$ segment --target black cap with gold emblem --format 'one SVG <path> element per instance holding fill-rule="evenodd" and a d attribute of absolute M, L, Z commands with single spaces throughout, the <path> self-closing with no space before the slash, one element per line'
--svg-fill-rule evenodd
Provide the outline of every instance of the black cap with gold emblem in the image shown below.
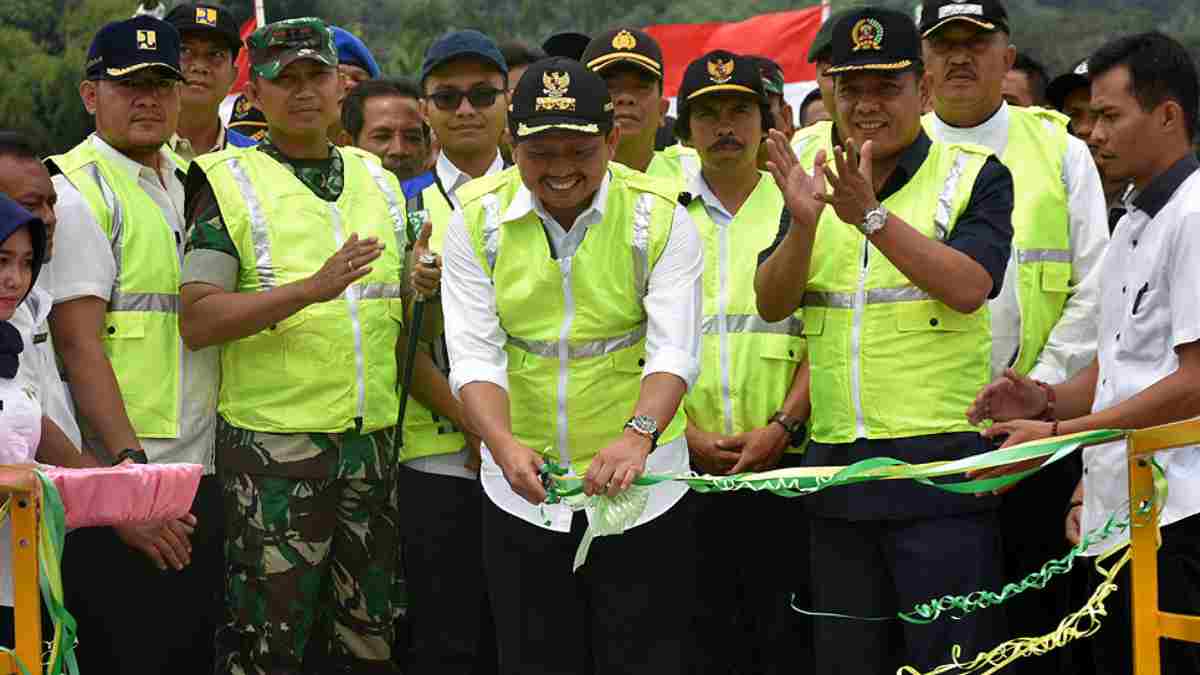
<path fill-rule="evenodd" d="M 564 57 L 554 57 L 538 61 L 529 67 L 515 87 L 509 111 L 509 125 L 512 136 L 518 141 L 549 131 L 571 131 L 591 135 L 605 135 L 611 130 L 613 122 L 613 105 L 604 81 L 580 62 Z"/>
<path fill-rule="evenodd" d="M 589 69 L 598 72 L 618 64 L 625 64 L 635 66 L 659 79 L 663 77 L 663 57 L 660 45 L 649 35 L 635 28 L 618 28 L 606 32 L 593 39 L 586 48 L 581 60 Z"/>
<path fill-rule="evenodd" d="M 725 50 L 715 50 L 691 62 L 685 70 L 679 93 L 679 100 L 681 105 L 706 94 L 723 93 L 739 93 L 752 96 L 760 101 L 766 100 L 763 78 L 756 57 L 738 55 Z"/>
<path fill-rule="evenodd" d="M 921 63 L 921 42 L 915 23 L 907 13 L 877 8 L 869 8 L 845 13 L 833 28 L 831 66 L 824 72 L 828 75 L 866 70 L 900 72 L 914 68 Z"/>
<path fill-rule="evenodd" d="M 85 67 L 85 78 L 89 80 L 118 79 L 126 78 L 144 69 L 154 68 L 175 79 L 183 80 L 180 64 L 180 37 L 178 31 L 168 23 L 147 15 L 142 15 L 129 19 L 107 24 L 98 31 L 90 46 Z"/>

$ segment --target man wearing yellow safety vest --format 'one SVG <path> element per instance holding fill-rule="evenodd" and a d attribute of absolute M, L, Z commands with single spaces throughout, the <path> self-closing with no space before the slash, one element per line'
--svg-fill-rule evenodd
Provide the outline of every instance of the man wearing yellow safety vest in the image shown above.
<path fill-rule="evenodd" d="M 230 149 L 197 157 L 189 171 L 186 213 L 192 227 L 183 269 L 181 332 L 191 348 L 220 345 L 221 373 L 217 443 L 225 503 L 226 535 L 225 616 L 217 635 L 218 673 L 298 672 L 306 658 L 323 672 L 389 672 L 393 613 L 391 590 L 399 545 L 394 491 L 397 462 L 393 437 L 399 408 L 397 354 L 402 316 L 401 260 L 406 244 L 404 208 L 398 181 L 373 155 L 356 149 L 332 147 L 325 133 L 338 113 L 338 63 L 331 30 L 317 18 L 281 21 L 259 28 L 247 40 L 252 73 L 246 94 L 267 118 L 268 134 L 257 147 Z"/>
<path fill-rule="evenodd" d="M 95 118 L 96 132 L 71 150 L 48 160 L 58 197 L 56 251 L 48 270 L 55 304 L 50 317 L 51 331 L 75 401 L 85 446 L 104 464 L 123 462 L 185 462 L 202 464 L 206 468 L 189 517 L 157 526 L 79 530 L 71 535 L 72 554 L 64 567 L 69 602 L 79 623 L 81 663 L 93 670 L 149 674 L 204 666 L 212 663 L 211 636 L 219 615 L 222 533 L 220 497 L 213 461 L 217 368 L 215 350 L 193 351 L 184 348 L 178 328 L 178 292 L 184 233 L 182 170 L 164 144 L 175 131 L 180 105 L 180 37 L 168 23 L 144 16 L 103 26 L 92 42 L 80 91 L 84 106 Z M 196 609 L 168 625 L 144 620 L 170 611 L 178 601 Z M 96 569 L 108 570 L 104 583 L 97 583 Z M 130 634 L 129 625 L 144 626 L 142 634 Z M 144 589 L 132 596 L 127 588 Z"/>
<path fill-rule="evenodd" d="M 590 42 L 581 59 L 586 67 L 600 75 L 607 84 L 614 107 L 614 122 L 621 131 L 620 142 L 614 160 L 638 171 L 675 181 L 680 189 L 700 170 L 696 152 L 679 144 L 661 151 L 655 151 L 656 135 L 670 104 L 663 96 L 663 57 L 661 47 L 651 36 L 633 27 L 619 27 L 599 35 Z"/>
<path fill-rule="evenodd" d="M 483 558 L 496 624 L 501 673 L 524 675 L 603 672 L 671 674 L 685 672 L 684 655 L 695 585 L 695 537 L 686 486 L 661 484 L 623 495 L 641 473 L 687 471 L 687 453 L 680 401 L 699 371 L 702 250 L 692 219 L 676 201 L 678 188 L 610 161 L 620 139 L 605 82 L 578 62 L 559 57 L 534 63 L 515 87 L 509 120 L 517 167 L 468 185 L 446 236 L 442 291 L 453 388 L 483 438 Z M 589 518 L 563 504 L 546 504 L 541 472 L 547 459 L 583 479 L 586 494 L 628 498 L 641 512 L 633 527 L 619 537 L 603 537 L 593 543 L 587 565 L 573 575 L 571 564 Z"/>
<path fill-rule="evenodd" d="M 770 324 L 757 316 L 752 279 L 758 253 L 772 242 L 784 198 L 770 175 L 756 169 L 760 146 L 774 122 L 757 58 L 716 50 L 692 62 L 683 73 L 675 135 L 696 147 L 703 166 L 682 197 L 705 246 L 704 302 L 702 352 L 706 366 L 685 400 L 688 444 L 692 462 L 702 473 L 721 475 L 798 465 L 808 410 L 808 371 L 802 364 L 805 352 L 798 316 Z M 807 586 L 807 534 L 800 502 L 762 494 L 738 493 L 698 496 L 698 569 L 695 659 L 690 672 L 726 675 L 752 663 L 755 673 L 789 672 L 810 657 L 811 627 L 781 599 Z M 780 522 L 787 522 L 789 537 L 779 546 L 748 550 L 727 544 L 730 533 L 766 540 L 778 533 Z M 791 564 L 775 567 L 782 558 Z"/>
<path fill-rule="evenodd" d="M 1108 242 L 1106 202 L 1099 174 L 1085 142 L 1069 135 L 1066 116 L 1042 108 L 1011 106 L 1002 97 L 1004 79 L 1015 59 L 1007 12 L 1000 0 L 985 0 L 964 4 L 950 0 L 927 0 L 922 7 L 921 29 L 934 109 L 923 121 L 927 132 L 938 141 L 980 144 L 995 153 L 1011 170 L 1014 183 L 1013 248 L 1001 294 L 990 303 L 993 336 L 992 378 L 1001 380 L 1007 371 L 1052 385 L 1062 383 L 1086 367 L 1095 357 L 1100 279 L 1099 266 Z M 1078 457 L 1048 468 L 1003 497 L 1000 513 L 1004 536 L 1007 577 L 1017 577 L 1035 571 L 1046 561 L 1062 554 L 1065 546 L 1060 525 L 1041 516 L 1049 505 L 1059 508 L 1081 475 Z M 1066 586 L 1060 584 L 1040 594 L 1019 596 L 1006 605 L 1012 635 L 1044 634 L 1054 629 L 1069 607 Z"/>
<path fill-rule="evenodd" d="M 831 74 L 835 79 L 838 128 L 846 147 L 818 153 L 811 167 L 798 163 L 782 134 L 771 132 L 771 170 L 785 195 L 788 212 L 782 233 L 756 275 L 757 307 L 765 320 L 784 319 L 801 306 L 811 371 L 811 438 L 804 462 L 812 466 L 843 465 L 879 456 L 919 463 L 954 459 L 984 451 L 986 444 L 962 414 L 990 373 L 991 338 L 987 299 L 1000 291 L 1011 239 L 1012 183 L 1008 170 L 982 147 L 931 142 L 920 124 L 923 67 L 917 28 L 907 14 L 881 9 L 861 9 L 845 15 L 833 28 Z M 813 611 L 864 617 L 892 616 L 930 598 L 996 587 L 1002 581 L 996 498 L 953 495 L 909 482 L 884 481 L 827 490 L 804 500 L 810 516 Z M 908 663 L 922 671 L 950 660 L 954 644 L 970 655 L 999 641 L 1003 622 L 994 610 L 957 620 L 905 626 L 902 637 L 893 624 L 818 618 L 815 633 L 815 673 L 885 673 Z"/>

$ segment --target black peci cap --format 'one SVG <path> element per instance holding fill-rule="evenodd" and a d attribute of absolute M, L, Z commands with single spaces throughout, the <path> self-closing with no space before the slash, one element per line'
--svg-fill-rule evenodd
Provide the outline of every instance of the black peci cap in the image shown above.
<path fill-rule="evenodd" d="M 967 2 L 948 0 L 926 0 L 922 3 L 920 18 L 920 33 L 923 38 L 929 37 L 931 33 L 952 22 L 966 22 L 986 31 L 1000 31 L 1009 32 L 1007 11 L 999 0 L 971 0 Z"/>
<path fill-rule="evenodd" d="M 166 16 L 164 20 L 178 30 L 181 36 L 189 32 L 194 32 L 213 35 L 225 42 L 236 57 L 242 45 L 238 24 L 230 11 L 220 5 L 188 3 L 176 6 Z"/>
<path fill-rule="evenodd" d="M 877 8 L 868 8 L 846 13 L 837 23 L 832 34 L 832 50 L 831 65 L 826 71 L 827 75 L 865 70 L 899 72 L 910 69 L 922 62 L 920 38 L 912 19 L 907 13 Z"/>
<path fill-rule="evenodd" d="M 651 36 L 635 28 L 618 28 L 601 34 L 589 43 L 581 58 L 582 62 L 591 70 L 599 72 L 618 64 L 634 65 L 661 80 L 663 75 L 663 59 L 661 47 Z"/>
<path fill-rule="evenodd" d="M 525 139 L 537 134 L 550 131 L 571 131 L 592 135 L 602 135 L 612 128 L 613 107 L 606 83 L 595 73 L 576 60 L 564 57 L 554 57 L 538 61 L 529 67 L 515 87 L 509 111 L 509 126 L 514 139 Z"/>
<path fill-rule="evenodd" d="M 85 67 L 85 76 L 87 80 L 122 79 L 146 68 L 160 68 L 176 79 L 183 80 L 180 64 L 180 39 L 178 31 L 168 23 L 147 15 L 141 15 L 130 19 L 107 24 L 98 31 L 90 46 Z"/>

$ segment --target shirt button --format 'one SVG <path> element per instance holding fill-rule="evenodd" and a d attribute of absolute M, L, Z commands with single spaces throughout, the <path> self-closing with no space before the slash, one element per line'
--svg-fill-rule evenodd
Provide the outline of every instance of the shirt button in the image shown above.
<path fill-rule="evenodd" d="M 1118 340 L 1118 342 L 1120 338 L 1120 334 L 1119 331 L 1116 335 L 1116 340 Z"/>
<path fill-rule="evenodd" d="M 1127 286 L 1123 286 L 1121 290 L 1122 294 L 1125 294 L 1127 291 Z"/>
<path fill-rule="evenodd" d="M 1136 248 L 1138 244 L 1138 242 L 1135 238 L 1131 243 L 1133 248 Z"/>

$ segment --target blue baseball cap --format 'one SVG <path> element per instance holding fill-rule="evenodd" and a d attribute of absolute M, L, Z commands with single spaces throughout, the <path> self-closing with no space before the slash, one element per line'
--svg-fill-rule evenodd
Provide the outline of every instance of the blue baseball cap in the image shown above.
<path fill-rule="evenodd" d="M 434 69 L 450 61 L 462 58 L 476 58 L 493 65 L 503 74 L 508 75 L 508 67 L 505 59 L 494 40 L 490 37 L 476 30 L 466 29 L 445 34 L 433 42 L 426 52 L 421 70 L 420 81 L 422 85 Z"/>
<path fill-rule="evenodd" d="M 368 72 L 371 78 L 379 78 L 382 71 L 368 48 L 362 40 L 348 31 L 336 26 L 331 26 L 340 64 L 355 65 Z"/>
<path fill-rule="evenodd" d="M 107 24 L 98 31 L 90 46 L 85 67 L 85 76 L 87 80 L 122 79 L 146 68 L 160 68 L 176 79 L 184 80 L 180 65 L 180 37 L 176 28 L 170 24 L 148 15 L 141 15 L 130 19 Z"/>

